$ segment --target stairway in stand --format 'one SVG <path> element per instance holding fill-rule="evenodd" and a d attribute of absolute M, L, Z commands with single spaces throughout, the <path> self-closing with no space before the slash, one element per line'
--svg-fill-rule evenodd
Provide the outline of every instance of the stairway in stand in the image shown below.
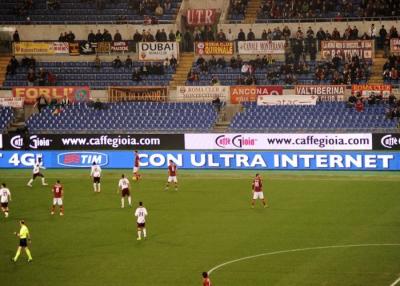
<path fill-rule="evenodd" d="M 261 5 L 262 0 L 249 0 L 248 7 L 247 5 L 245 16 L 244 23 L 248 24 L 252 24 L 255 23 L 257 16 L 257 14 Z"/>
<path fill-rule="evenodd" d="M 187 79 L 187 75 L 191 68 L 193 64 L 194 58 L 194 53 L 192 52 L 188 52 L 186 53 L 181 53 L 180 56 L 179 62 L 174 75 L 170 83 L 170 89 L 176 89 L 178 85 L 179 86 L 184 85 Z"/>
<path fill-rule="evenodd" d="M 375 57 L 373 60 L 370 79 L 369 78 L 368 84 L 382 84 L 384 83 L 383 78 L 383 66 L 387 59 L 385 58 L 384 57 L 383 51 L 379 51 L 381 50 L 375 52 Z"/>
<path fill-rule="evenodd" d="M 7 66 L 11 58 L 11 56 L 5 55 L 0 55 L 0 86 L 2 86 L 4 81 L 5 81 L 5 77 L 6 71 Z"/>

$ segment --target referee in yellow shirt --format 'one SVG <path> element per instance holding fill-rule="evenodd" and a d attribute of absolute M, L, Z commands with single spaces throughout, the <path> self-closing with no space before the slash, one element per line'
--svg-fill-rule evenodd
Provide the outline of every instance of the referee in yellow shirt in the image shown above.
<path fill-rule="evenodd" d="M 14 233 L 15 235 L 19 237 L 20 240 L 18 249 L 17 250 L 15 257 L 13 258 L 12 259 L 13 262 L 16 262 L 21 253 L 21 249 L 24 249 L 28 257 L 28 262 L 30 262 L 33 260 L 29 249 L 28 246 L 28 240 L 29 242 L 31 241 L 28 227 L 25 224 L 24 220 L 21 220 L 20 223 L 20 228 L 21 226 L 19 233 L 15 232 Z"/>

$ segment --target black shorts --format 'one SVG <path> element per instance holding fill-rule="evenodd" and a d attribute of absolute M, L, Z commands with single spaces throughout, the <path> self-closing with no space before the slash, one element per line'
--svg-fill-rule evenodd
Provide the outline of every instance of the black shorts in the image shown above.
<path fill-rule="evenodd" d="M 96 183 L 100 183 L 100 177 L 93 177 L 93 182 Z"/>
<path fill-rule="evenodd" d="M 35 179 L 37 177 L 42 177 L 43 179 L 44 175 L 43 174 L 39 172 L 40 173 L 37 173 L 33 174 L 33 179 Z"/>
<path fill-rule="evenodd" d="M 8 202 L 3 202 L 5 203 L 1 203 L 1 207 L 3 208 L 7 208 L 8 206 Z"/>
<path fill-rule="evenodd" d="M 22 247 L 27 247 L 27 239 L 26 238 L 24 239 L 20 239 L 20 241 L 19 246 Z"/>
<path fill-rule="evenodd" d="M 124 188 L 126 189 L 123 189 L 121 195 L 122 197 L 129 196 L 130 196 L 130 192 L 128 188 Z"/>
<path fill-rule="evenodd" d="M 145 227 L 145 223 L 137 223 L 137 227 L 140 228 L 144 228 Z"/>

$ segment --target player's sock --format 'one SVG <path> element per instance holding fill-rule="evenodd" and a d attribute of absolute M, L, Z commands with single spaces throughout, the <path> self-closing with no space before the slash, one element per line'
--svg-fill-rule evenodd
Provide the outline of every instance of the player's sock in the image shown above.
<path fill-rule="evenodd" d="M 30 250 L 26 247 L 25 250 L 28 257 L 28 260 L 32 260 L 32 258 Z"/>
<path fill-rule="evenodd" d="M 165 187 L 165 190 L 168 190 L 169 188 L 169 184 L 167 183 Z"/>
<path fill-rule="evenodd" d="M 63 216 L 64 214 L 64 209 L 63 205 L 61 206 L 60 207 L 60 215 Z"/>
<path fill-rule="evenodd" d="M 145 228 L 143 230 L 143 235 L 145 239 L 147 235 L 147 232 Z"/>
<path fill-rule="evenodd" d="M 14 259 L 13 257 L 14 262 L 18 260 L 18 256 L 19 258 L 21 251 L 19 247 L 16 253 Z"/>
<path fill-rule="evenodd" d="M 9 214 L 9 212 L 7 210 L 5 213 L 5 218 L 8 218 Z"/>
<path fill-rule="evenodd" d="M 124 198 L 121 198 L 121 208 L 124 208 Z"/>
<path fill-rule="evenodd" d="M 98 188 L 97 187 L 99 193 L 101 190 L 101 184 L 99 183 L 97 184 Z"/>
<path fill-rule="evenodd" d="M 141 230 L 137 231 L 138 235 L 138 238 L 140 241 L 141 237 L 141 231 L 139 231 Z"/>
<path fill-rule="evenodd" d="M 55 210 L 55 206 L 53 204 L 51 211 L 52 216 L 53 215 Z"/>
<path fill-rule="evenodd" d="M 128 198 L 128 202 L 129 206 L 132 206 L 131 197 L 130 195 Z"/>
<path fill-rule="evenodd" d="M 45 182 L 45 178 L 43 178 L 45 177 L 41 178 L 43 187 L 44 186 L 48 184 Z"/>
<path fill-rule="evenodd" d="M 97 192 L 97 187 L 96 183 L 93 183 L 94 192 Z"/>
<path fill-rule="evenodd" d="M 34 179 L 30 179 L 28 183 L 27 184 L 28 186 L 32 186 L 33 180 Z"/>

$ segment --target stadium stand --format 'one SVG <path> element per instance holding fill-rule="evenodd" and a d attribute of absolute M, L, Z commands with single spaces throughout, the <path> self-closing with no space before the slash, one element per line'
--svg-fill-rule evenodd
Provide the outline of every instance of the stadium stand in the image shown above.
<path fill-rule="evenodd" d="M 14 118 L 14 115 L 11 107 L 4 107 L 0 106 L 0 134 L 5 131 Z"/>
<path fill-rule="evenodd" d="M 31 133 L 52 132 L 60 132 L 71 133 L 76 132 L 95 133 L 100 131 L 117 132 L 138 132 L 142 131 L 181 132 L 188 130 L 205 131 L 210 130 L 216 121 L 217 113 L 211 103 L 168 103 L 146 102 L 130 102 L 108 103 L 93 102 L 91 103 L 79 103 L 68 105 L 62 108 L 58 115 L 54 115 L 55 106 L 49 106 L 43 109 L 41 113 L 33 114 L 27 121 L 27 127 Z"/>
<path fill-rule="evenodd" d="M 313 106 L 293 106 L 287 105 L 265 106 L 259 106 L 255 103 L 244 103 L 245 111 L 236 115 L 233 119 L 230 126 L 230 131 L 282 131 L 286 132 L 290 131 L 295 132 L 307 130 L 320 131 L 331 131 L 344 130 L 360 132 L 371 131 L 375 129 L 395 129 L 397 125 L 397 120 L 393 119 L 388 119 L 385 115 L 385 111 L 388 106 L 384 104 L 372 105 L 366 105 L 364 112 L 357 112 L 354 108 L 350 108 L 343 102 L 320 102 Z"/>
<path fill-rule="evenodd" d="M 158 9 L 156 13 L 158 1 L 147 1 L 123 0 L 116 2 L 99 0 L 97 1 L 72 0 L 61 1 L 53 0 L 48 1 L 46 0 L 26 0 L 22 1 L 12 0 L 5 0 L 1 2 L 0 17 L 0 24 L 17 24 L 21 23 L 44 24 L 66 24 L 89 23 L 122 23 L 131 22 L 142 23 L 152 17 L 157 22 L 169 23 L 174 21 L 177 13 L 181 4 L 181 0 L 169 0 L 161 1 L 162 12 Z"/>
<path fill-rule="evenodd" d="M 388 59 L 383 66 L 383 78 L 385 83 L 390 84 L 400 84 L 400 75 L 399 77 L 400 71 L 400 64 L 399 66 L 400 60 L 400 56 L 392 55 L 388 58 Z"/>
<path fill-rule="evenodd" d="M 36 62 L 34 71 L 28 66 L 24 66 L 20 65 L 16 70 L 15 74 L 8 74 L 3 85 L 6 87 L 19 86 L 29 86 L 27 78 L 30 69 L 36 76 L 36 80 L 33 81 L 32 85 L 39 85 L 40 75 L 40 69 L 55 75 L 56 85 L 71 86 L 89 86 L 93 88 L 105 88 L 111 85 L 116 86 L 149 85 L 166 86 L 172 78 L 174 71 L 171 67 L 164 68 L 163 62 L 155 62 L 147 63 L 132 61 L 132 67 L 126 67 L 123 63 L 120 68 L 113 67 L 113 62 L 100 62 L 99 68 L 94 61 L 92 62 Z M 140 81 L 136 77 L 134 81 L 132 78 L 134 71 L 141 71 Z M 48 78 L 43 85 L 48 85 Z M 146 66 L 146 71 L 142 71 L 144 66 Z M 157 72 L 152 70 L 157 66 Z"/>

